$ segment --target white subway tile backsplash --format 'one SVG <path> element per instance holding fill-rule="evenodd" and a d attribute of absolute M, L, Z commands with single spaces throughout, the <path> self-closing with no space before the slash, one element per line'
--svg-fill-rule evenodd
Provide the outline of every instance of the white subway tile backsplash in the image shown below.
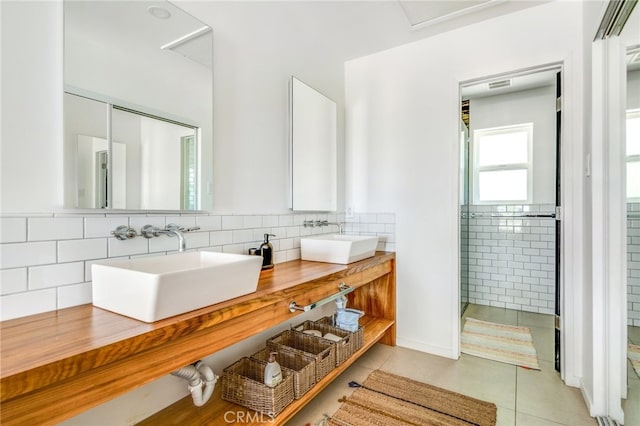
<path fill-rule="evenodd" d="M 291 223 L 295 226 L 301 226 L 304 224 L 305 220 L 310 220 L 304 215 L 294 215 L 293 218 L 293 223 Z M 325 220 L 330 220 L 328 219 L 327 219 Z"/>
<path fill-rule="evenodd" d="M 196 216 L 166 216 L 166 225 L 173 224 L 177 225 L 180 227 L 185 228 L 191 228 L 196 226 Z"/>
<path fill-rule="evenodd" d="M 71 284 L 79 283 L 84 281 L 84 262 L 73 262 L 71 263 L 61 263 L 50 265 L 29 267 L 28 272 L 28 284 L 29 290 L 34 290 Z"/>
<path fill-rule="evenodd" d="M 252 215 L 250 216 L 244 216 L 243 219 L 243 228 L 247 229 L 252 228 L 259 228 L 263 226 L 262 221 L 262 216 L 256 215 Z"/>
<path fill-rule="evenodd" d="M 4 243 L 25 242 L 27 239 L 27 218 L 0 218 L 0 243 Z"/>
<path fill-rule="evenodd" d="M 92 302 L 92 286 L 90 282 L 86 282 L 72 285 L 61 286 L 57 288 L 57 297 L 58 309 L 66 308 L 83 304 L 88 304 Z"/>
<path fill-rule="evenodd" d="M 108 257 L 127 256 L 141 254 L 145 254 L 149 252 L 149 241 L 143 237 L 141 238 L 136 238 L 129 240 L 122 241 L 114 238 L 110 238 L 107 240 L 108 252 Z M 176 249 L 177 247 L 177 241 L 176 243 Z"/>
<path fill-rule="evenodd" d="M 393 214 L 378 214 L 376 217 L 376 222 L 378 223 L 395 225 L 395 215 Z"/>
<path fill-rule="evenodd" d="M 131 242 L 136 240 L 119 241 L 114 238 L 90 238 L 92 239 L 76 240 L 67 240 L 58 242 L 58 262 L 69 262 L 81 260 L 85 260 L 105 258 L 107 257 L 107 241 L 117 241 L 121 243 Z"/>
<path fill-rule="evenodd" d="M 16 243 L 2 244 L 0 247 L 0 269 L 14 268 L 33 265 L 50 264 L 56 262 L 56 241 L 47 241 L 45 242 L 34 242 Z"/>
<path fill-rule="evenodd" d="M 365 214 L 361 213 L 359 216 L 359 218 L 358 222 L 363 223 L 377 223 L 377 215 L 373 214 Z"/>
<path fill-rule="evenodd" d="M 278 251 L 274 253 L 274 264 L 282 263 L 287 261 L 287 255 L 286 251 Z"/>
<path fill-rule="evenodd" d="M 173 223 L 185 227 L 200 226 L 200 230 L 184 234 L 188 250 L 200 249 L 210 251 L 246 254 L 249 247 L 259 247 L 265 232 L 278 235 L 271 240 L 274 250 L 274 263 L 280 263 L 300 258 L 300 237 L 307 235 L 336 233 L 335 227 L 304 228 L 304 220 L 346 221 L 344 214 L 315 213 L 311 214 L 227 215 L 169 215 L 144 213 L 127 215 L 102 213 L 96 214 L 62 216 L 53 214 L 41 214 L 22 217 L 3 217 L 0 256 L 2 319 L 8 319 L 91 302 L 91 267 L 95 263 L 107 260 L 151 256 L 178 251 L 178 238 L 165 236 L 149 239 L 139 237 L 123 241 L 115 239 L 110 232 L 120 225 L 132 226 L 137 232 L 146 224 L 161 227 Z M 379 250 L 395 251 L 395 213 L 355 214 L 345 225 L 346 232 L 379 236 Z"/>
<path fill-rule="evenodd" d="M 119 226 L 124 225 L 128 226 L 128 217 L 125 216 L 121 217 L 108 216 L 110 217 L 90 217 L 84 219 L 84 237 L 87 238 L 108 237 L 112 236 L 111 232 L 115 230 Z"/>
<path fill-rule="evenodd" d="M 50 218 L 28 218 L 28 241 L 42 241 L 59 240 L 83 238 L 83 218 L 79 217 L 54 217 Z"/>
<path fill-rule="evenodd" d="M 218 246 L 233 243 L 233 235 L 232 231 L 215 231 L 210 233 L 210 242 L 211 246 Z"/>
<path fill-rule="evenodd" d="M 178 251 L 179 247 L 179 241 L 177 237 L 172 237 L 165 235 L 161 235 L 158 237 L 152 238 L 148 240 L 148 252 L 151 253 L 167 252 Z"/>
<path fill-rule="evenodd" d="M 222 216 L 222 229 L 225 230 L 242 229 L 243 227 L 243 217 L 241 216 Z"/>
<path fill-rule="evenodd" d="M 0 296 L 0 320 L 4 321 L 7 320 L 35 314 L 55 310 L 57 306 L 56 288 L 51 288 L 43 290 L 33 291 L 2 296 Z"/>
<path fill-rule="evenodd" d="M 262 217 L 262 226 L 265 227 L 275 227 L 279 226 L 279 216 L 275 215 L 267 215 Z"/>
<path fill-rule="evenodd" d="M 286 255 L 286 261 L 290 261 L 300 259 L 301 254 L 300 253 L 300 248 L 296 248 L 288 250 L 285 251 Z"/>
<path fill-rule="evenodd" d="M 278 226 L 282 227 L 293 226 L 293 215 L 280 215 L 279 218 Z"/>
<path fill-rule="evenodd" d="M 381 223 L 371 223 L 373 224 L 368 224 L 367 228 L 367 232 L 375 234 L 380 233 L 384 233 L 385 231 L 385 225 Z"/>
<path fill-rule="evenodd" d="M 197 232 L 193 232 L 185 233 L 186 245 L 187 249 L 190 250 L 198 248 L 210 247 L 210 232 L 203 232 L 199 231 Z"/>
<path fill-rule="evenodd" d="M 223 246 L 223 252 L 228 253 L 242 254 L 246 254 L 246 252 L 243 244 L 230 244 L 232 245 L 227 245 Z"/>
<path fill-rule="evenodd" d="M 3 295 L 27 291 L 27 268 L 16 268 L 12 269 L 0 270 L 0 295 Z"/>
<path fill-rule="evenodd" d="M 294 242 L 293 238 L 286 238 L 282 239 L 279 239 L 279 248 L 282 252 L 283 251 L 295 248 L 294 247 L 293 241 Z"/>
<path fill-rule="evenodd" d="M 131 216 L 129 219 L 129 226 L 133 228 L 138 232 L 140 232 L 141 228 L 146 225 L 150 225 L 161 228 L 165 228 L 167 224 L 172 222 L 167 222 L 165 216 L 151 215 L 138 215 L 136 216 Z"/>
<path fill-rule="evenodd" d="M 298 226 L 290 226 L 283 229 L 285 230 L 285 234 L 284 236 L 288 238 L 297 237 L 301 236 L 300 235 L 300 227 Z"/>
<path fill-rule="evenodd" d="M 196 226 L 200 226 L 200 231 L 207 231 L 222 230 L 222 221 L 221 216 L 197 216 L 196 219 Z"/>
<path fill-rule="evenodd" d="M 244 229 L 242 230 L 236 230 L 232 231 L 232 241 L 234 244 L 250 242 L 253 241 L 253 231 L 249 229 Z"/>

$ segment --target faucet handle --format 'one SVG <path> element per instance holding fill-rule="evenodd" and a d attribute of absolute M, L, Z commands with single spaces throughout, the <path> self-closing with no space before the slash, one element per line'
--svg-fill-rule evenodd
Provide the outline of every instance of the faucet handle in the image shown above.
<path fill-rule="evenodd" d="M 124 240 L 131 239 L 137 236 L 137 232 L 132 228 L 125 225 L 119 225 L 115 230 L 111 231 L 111 234 L 115 236 L 116 239 L 120 240 Z"/>
<path fill-rule="evenodd" d="M 171 223 L 166 226 L 167 231 L 168 230 L 176 230 L 182 232 L 189 232 L 198 230 L 201 228 L 198 226 L 191 227 L 189 228 L 185 228 L 176 224 L 172 223 Z"/>
<path fill-rule="evenodd" d="M 151 225 L 144 225 L 141 229 L 141 235 L 146 238 L 148 239 L 152 238 L 158 235 L 156 235 L 156 231 L 158 230 L 155 226 Z"/>

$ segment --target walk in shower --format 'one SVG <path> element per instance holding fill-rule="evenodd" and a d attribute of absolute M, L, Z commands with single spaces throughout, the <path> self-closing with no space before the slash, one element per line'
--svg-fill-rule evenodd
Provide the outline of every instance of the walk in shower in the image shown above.
<path fill-rule="evenodd" d="M 559 163 L 560 109 L 559 92 L 561 79 L 558 66 L 461 85 L 460 178 L 460 275 L 461 315 L 469 304 L 475 304 L 558 316 L 559 260 L 557 242 L 561 230 L 555 214 L 560 200 Z M 559 331 L 556 338 L 559 348 Z"/>

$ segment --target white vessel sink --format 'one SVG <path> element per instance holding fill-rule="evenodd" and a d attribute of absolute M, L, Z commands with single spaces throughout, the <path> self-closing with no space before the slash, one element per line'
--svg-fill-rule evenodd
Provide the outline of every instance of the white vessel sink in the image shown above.
<path fill-rule="evenodd" d="M 152 322 L 231 299 L 256 291 L 263 257 L 235 254 L 201 251 L 106 262 L 92 265 L 93 287 L 93 305 L 120 314 L 146 322 Z"/>
<path fill-rule="evenodd" d="M 374 256 L 378 241 L 378 236 L 364 236 L 337 234 L 331 234 L 301 238 L 301 256 L 302 260 L 306 260 L 342 264 L 347 264 Z"/>

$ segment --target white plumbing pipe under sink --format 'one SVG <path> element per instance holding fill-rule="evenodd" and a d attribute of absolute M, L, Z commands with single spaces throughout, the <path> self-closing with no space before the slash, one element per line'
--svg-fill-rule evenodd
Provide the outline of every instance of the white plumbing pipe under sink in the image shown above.
<path fill-rule="evenodd" d="M 188 389 L 191 394 L 195 406 L 199 407 L 205 404 L 211 396 L 218 378 L 209 366 L 199 360 L 195 365 L 190 365 L 180 368 L 170 374 L 184 379 L 189 382 Z"/>

